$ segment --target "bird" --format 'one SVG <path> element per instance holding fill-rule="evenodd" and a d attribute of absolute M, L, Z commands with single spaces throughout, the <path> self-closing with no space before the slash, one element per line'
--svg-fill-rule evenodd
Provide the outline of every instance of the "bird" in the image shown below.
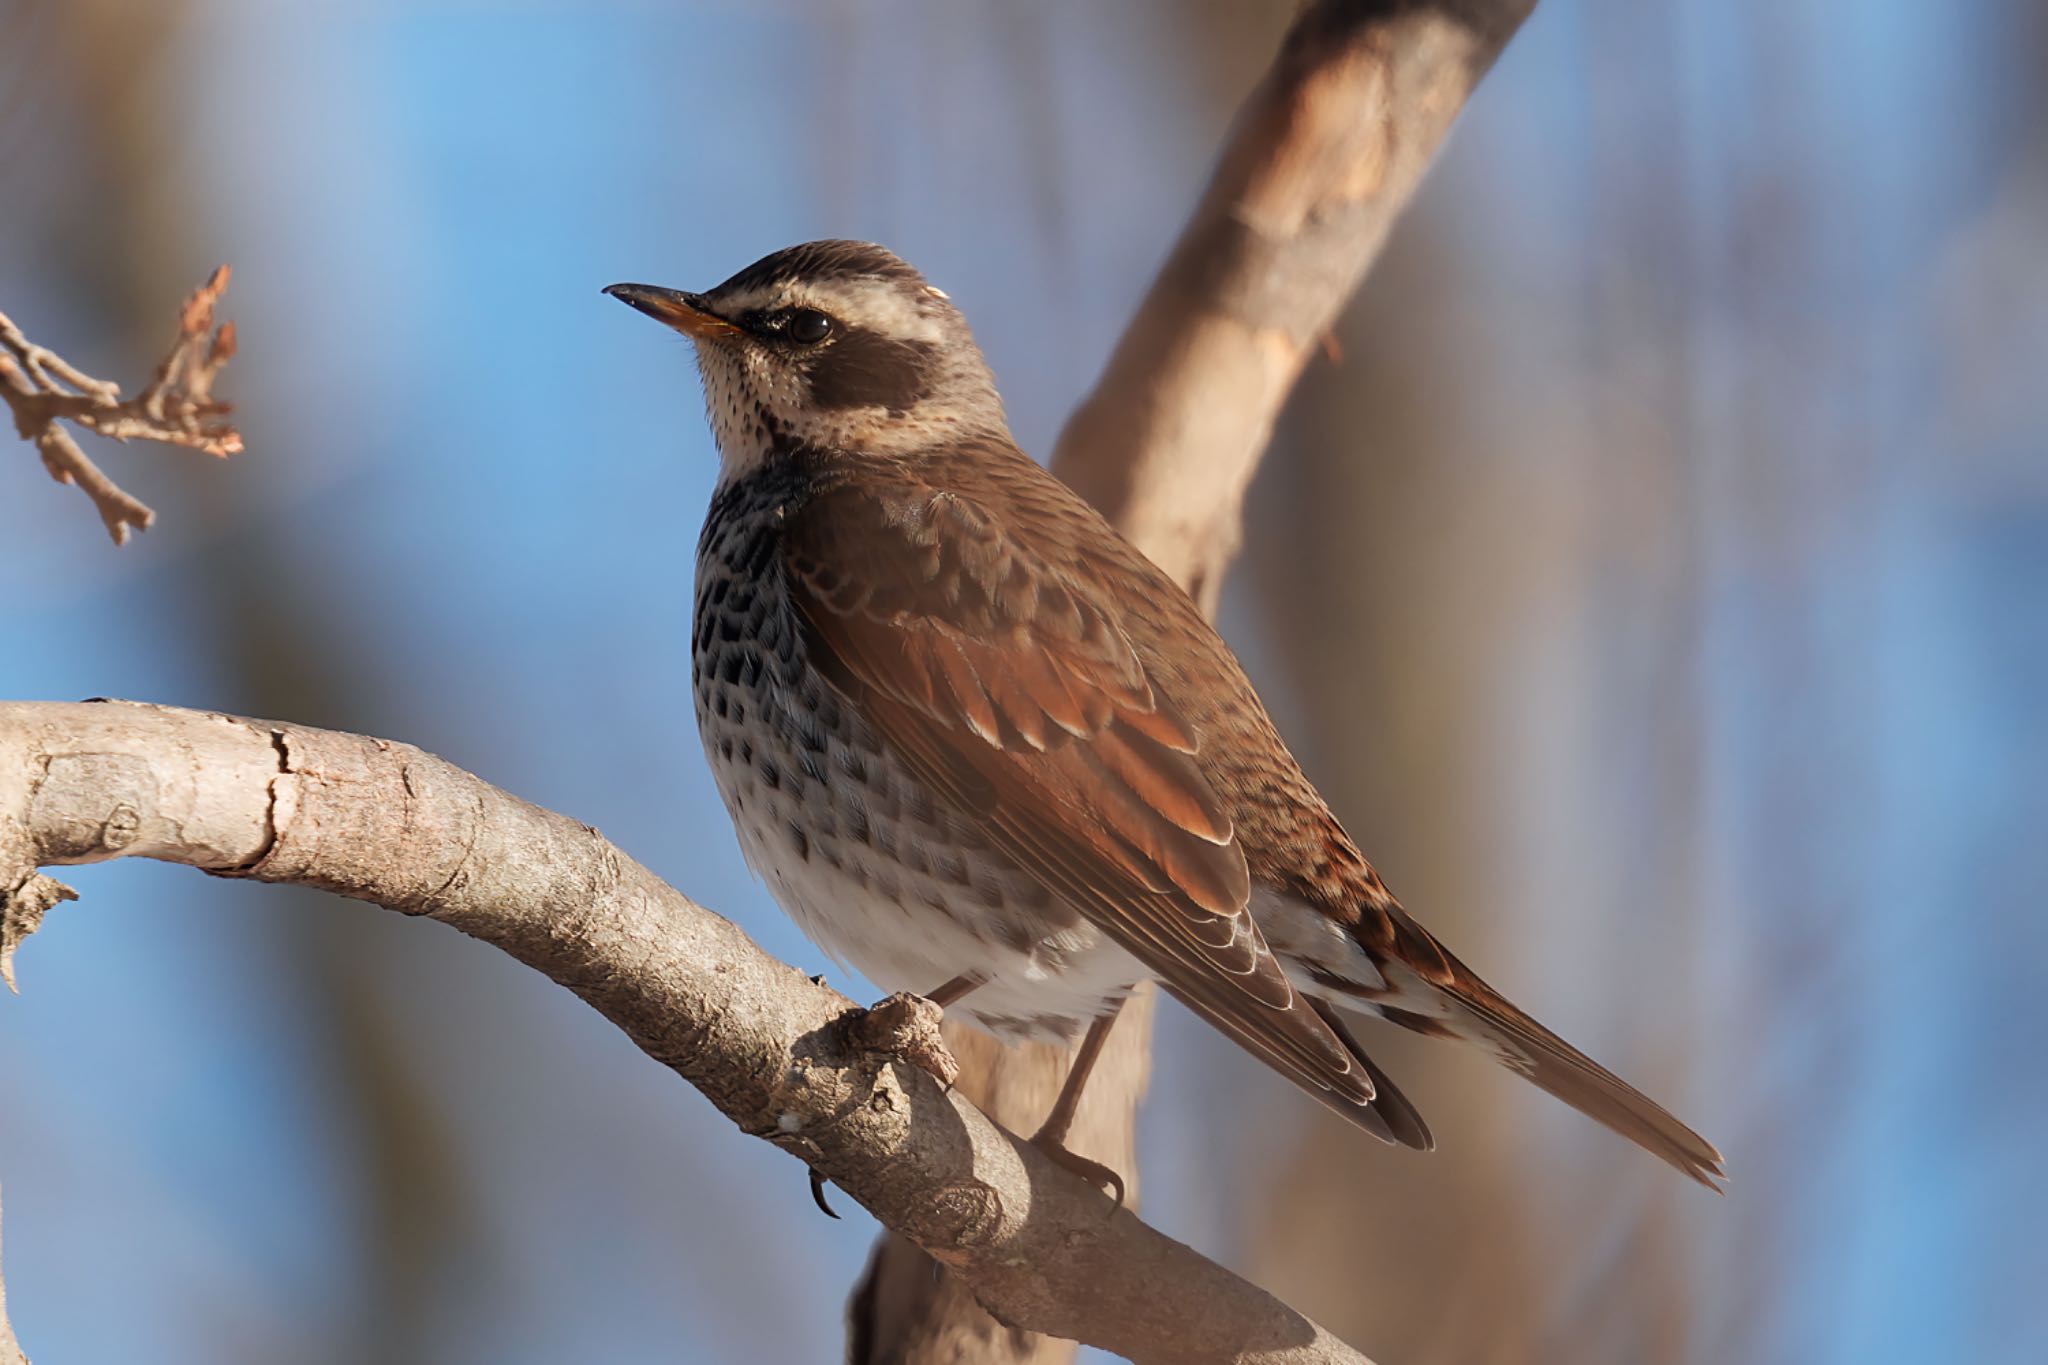
<path fill-rule="evenodd" d="M 1080 1040 L 1061 1094 L 1033 1141 L 1056 1160 L 1121 1192 L 1118 1175 L 1065 1147 L 1079 1098 L 1124 1000 L 1148 980 L 1325 1105 L 1383 1142 L 1426 1151 L 1436 1144 L 1428 1123 L 1360 1041 L 1377 1022 L 1471 1046 L 1713 1190 L 1726 1178 L 1721 1153 L 1684 1123 L 1509 1002 L 1403 908 L 1287 748 L 1240 661 L 1184 590 L 1013 439 L 994 377 L 960 309 L 914 267 L 876 243 L 824 239 L 773 252 L 704 293 L 627 283 L 603 291 L 692 341 L 720 466 L 697 549 L 692 642 L 694 711 L 709 765 L 748 864 L 813 942 L 884 989 L 917 994 L 1003 1039 Z"/>

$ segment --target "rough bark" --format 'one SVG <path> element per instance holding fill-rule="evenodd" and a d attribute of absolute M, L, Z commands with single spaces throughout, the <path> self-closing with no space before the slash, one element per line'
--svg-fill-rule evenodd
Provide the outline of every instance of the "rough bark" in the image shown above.
<path fill-rule="evenodd" d="M 668 887 L 586 825 L 536 808 L 418 749 L 378 739 L 181 709 L 119 703 L 0 703 L 0 963 L 69 892 L 37 869 L 140 855 L 224 875 L 314 887 L 439 921 L 497 947 L 570 989 L 622 1029 L 643 1051 L 692 1083 L 741 1128 L 793 1153 L 934 1259 L 1006 1324 L 1100 1346 L 1139 1362 L 1361 1362 L 1361 1356 L 1268 1294 L 1152 1229 L 900 1058 L 929 1037 L 876 1037 L 853 1002 L 765 954 L 734 926 Z"/>
<path fill-rule="evenodd" d="M 1241 110 L 1211 182 L 1094 389 L 1062 432 L 1052 467 L 1213 612 L 1239 543 L 1243 501 L 1280 409 L 1305 364 L 1370 265 L 1473 88 L 1533 6 L 1533 1 L 1434 5 L 1390 0 L 1318 0 L 1296 19 L 1270 69 Z M 1055 1365 L 1072 1357 L 1072 1346 L 1005 1330 L 900 1237 L 883 1237 L 848 1308 L 853 1364 L 978 1362 L 984 1365 Z M 1148 1076 L 1152 997 L 1147 991 L 1119 1023 L 1091 1081 L 1073 1149 L 1116 1167 L 1136 1191 L 1135 1113 Z M 1055 1044 L 1003 1047 L 966 1028 L 946 1030 L 962 1066 L 961 1089 L 1006 1126 L 1028 1133 L 1052 1106 L 1071 1054 Z"/>
<path fill-rule="evenodd" d="M 1073 1358 L 1074 1342 L 1011 1327 L 996 1319 L 955 1276 L 934 1273 L 933 1261 L 913 1240 L 889 1231 L 878 1240 L 848 1306 L 849 1362 L 857 1365 L 1051 1365 Z M 1125 1176 L 1127 1199 L 1136 1205 L 1136 1110 L 1147 1083 L 1154 995 L 1148 985 L 1128 1002 L 1091 1077 L 1068 1142 L 1070 1149 L 1111 1166 Z M 1072 1059 L 1069 1047 L 1041 1042 L 1006 1045 L 970 1026 L 948 1023 L 942 1031 L 961 1069 L 956 1090 L 1010 1132 L 1031 1133 L 1050 1110 Z"/>

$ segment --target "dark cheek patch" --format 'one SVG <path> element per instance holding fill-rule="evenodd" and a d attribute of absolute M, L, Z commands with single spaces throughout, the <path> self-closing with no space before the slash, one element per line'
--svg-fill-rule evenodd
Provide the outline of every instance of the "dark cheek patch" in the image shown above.
<path fill-rule="evenodd" d="M 812 401 L 828 410 L 881 406 L 896 416 L 906 412 L 929 393 L 936 350 L 931 343 L 890 338 L 858 328 L 850 328 L 809 362 L 808 368 Z"/>

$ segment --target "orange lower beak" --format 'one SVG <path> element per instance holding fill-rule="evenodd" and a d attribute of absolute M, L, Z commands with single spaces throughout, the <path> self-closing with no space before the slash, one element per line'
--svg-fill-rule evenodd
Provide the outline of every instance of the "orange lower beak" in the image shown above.
<path fill-rule="evenodd" d="M 613 284 L 602 291 L 674 329 L 694 338 L 702 339 L 739 332 L 741 328 L 710 311 L 701 295 L 641 284 Z"/>

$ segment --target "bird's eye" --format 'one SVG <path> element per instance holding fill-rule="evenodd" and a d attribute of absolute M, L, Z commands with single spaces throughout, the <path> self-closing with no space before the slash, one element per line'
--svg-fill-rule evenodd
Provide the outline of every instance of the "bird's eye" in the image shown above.
<path fill-rule="evenodd" d="M 834 323 L 829 315 L 814 309 L 798 309 L 791 314 L 786 325 L 785 333 L 789 339 L 800 344 L 809 345 L 823 341 L 831 332 Z"/>

